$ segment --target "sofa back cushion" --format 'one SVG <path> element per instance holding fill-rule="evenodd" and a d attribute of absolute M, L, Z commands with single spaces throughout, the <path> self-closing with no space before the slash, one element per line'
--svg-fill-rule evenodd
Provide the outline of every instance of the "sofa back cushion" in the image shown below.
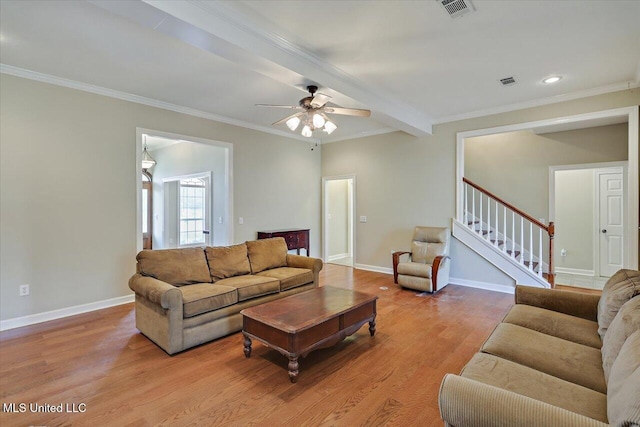
<path fill-rule="evenodd" d="M 280 237 L 264 239 L 246 242 L 251 269 L 252 273 L 255 274 L 268 269 L 287 266 L 286 257 L 288 249 L 284 238 Z"/>
<path fill-rule="evenodd" d="M 603 341 L 607 330 L 617 313 L 624 303 L 640 293 L 640 271 L 634 270 L 622 269 L 617 272 L 608 280 L 603 289 L 602 295 L 598 304 L 598 322 L 599 326 L 598 333 Z"/>
<path fill-rule="evenodd" d="M 608 384 L 607 397 L 607 409 L 609 422 L 611 426 L 629 426 L 640 425 L 640 331 L 636 331 L 627 339 L 621 349 L 619 354 L 612 367 Z"/>
<path fill-rule="evenodd" d="M 640 330 L 640 295 L 624 303 L 608 328 L 603 341 L 602 352 L 603 368 L 605 376 L 605 380 L 608 381 L 611 368 L 627 338 L 636 331 Z"/>
<path fill-rule="evenodd" d="M 243 243 L 241 244 L 225 247 L 206 247 L 205 252 L 209 267 L 210 274 L 214 282 L 223 279 L 240 275 L 251 274 L 251 269 L 247 253 L 247 245 Z"/>
<path fill-rule="evenodd" d="M 211 279 L 203 248 L 199 247 L 197 248 L 171 249 L 159 250 L 144 250 L 139 253 L 136 258 L 138 262 L 137 267 L 137 271 L 143 275 L 152 277 L 175 286 L 180 286 L 198 283 L 210 283 Z"/>

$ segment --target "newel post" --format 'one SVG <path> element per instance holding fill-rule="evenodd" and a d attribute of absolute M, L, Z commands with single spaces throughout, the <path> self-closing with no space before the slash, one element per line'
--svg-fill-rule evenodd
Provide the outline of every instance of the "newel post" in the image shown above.
<path fill-rule="evenodd" d="M 552 288 L 555 286 L 554 258 L 554 242 L 555 226 L 554 222 L 550 222 L 548 226 L 549 242 L 549 261 L 548 266 L 549 264 L 548 280 Z"/>

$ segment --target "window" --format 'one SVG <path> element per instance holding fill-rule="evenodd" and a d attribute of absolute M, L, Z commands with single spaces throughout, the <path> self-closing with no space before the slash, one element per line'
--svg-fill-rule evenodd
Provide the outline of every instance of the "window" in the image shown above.
<path fill-rule="evenodd" d="M 147 171 L 143 171 L 142 176 L 142 193 L 141 197 L 142 205 L 142 222 L 143 244 L 143 249 L 152 249 L 152 176 Z"/>
<path fill-rule="evenodd" d="M 206 182 L 200 178 L 180 179 L 179 190 L 179 237 L 180 245 L 190 245 L 205 244 L 205 219 L 207 214 L 206 209 Z"/>

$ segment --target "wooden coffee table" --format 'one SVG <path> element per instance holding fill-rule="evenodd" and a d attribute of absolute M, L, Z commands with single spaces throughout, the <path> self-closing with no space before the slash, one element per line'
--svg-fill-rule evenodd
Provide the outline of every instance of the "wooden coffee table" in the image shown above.
<path fill-rule="evenodd" d="M 298 359 L 317 349 L 332 346 L 356 332 L 364 323 L 368 322 L 370 335 L 374 336 L 376 328 L 376 296 L 345 289 L 326 286 L 242 310 L 243 320 L 244 350 L 245 357 L 250 358 L 252 339 L 258 340 L 289 358 L 288 371 L 291 382 L 296 383 L 299 372 Z"/>

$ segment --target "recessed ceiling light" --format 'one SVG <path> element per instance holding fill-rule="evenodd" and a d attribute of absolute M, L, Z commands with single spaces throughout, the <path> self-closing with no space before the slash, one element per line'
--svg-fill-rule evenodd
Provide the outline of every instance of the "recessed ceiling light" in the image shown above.
<path fill-rule="evenodd" d="M 546 84 L 550 84 L 555 83 L 561 80 L 563 78 L 560 76 L 552 76 L 545 78 L 542 82 Z"/>

